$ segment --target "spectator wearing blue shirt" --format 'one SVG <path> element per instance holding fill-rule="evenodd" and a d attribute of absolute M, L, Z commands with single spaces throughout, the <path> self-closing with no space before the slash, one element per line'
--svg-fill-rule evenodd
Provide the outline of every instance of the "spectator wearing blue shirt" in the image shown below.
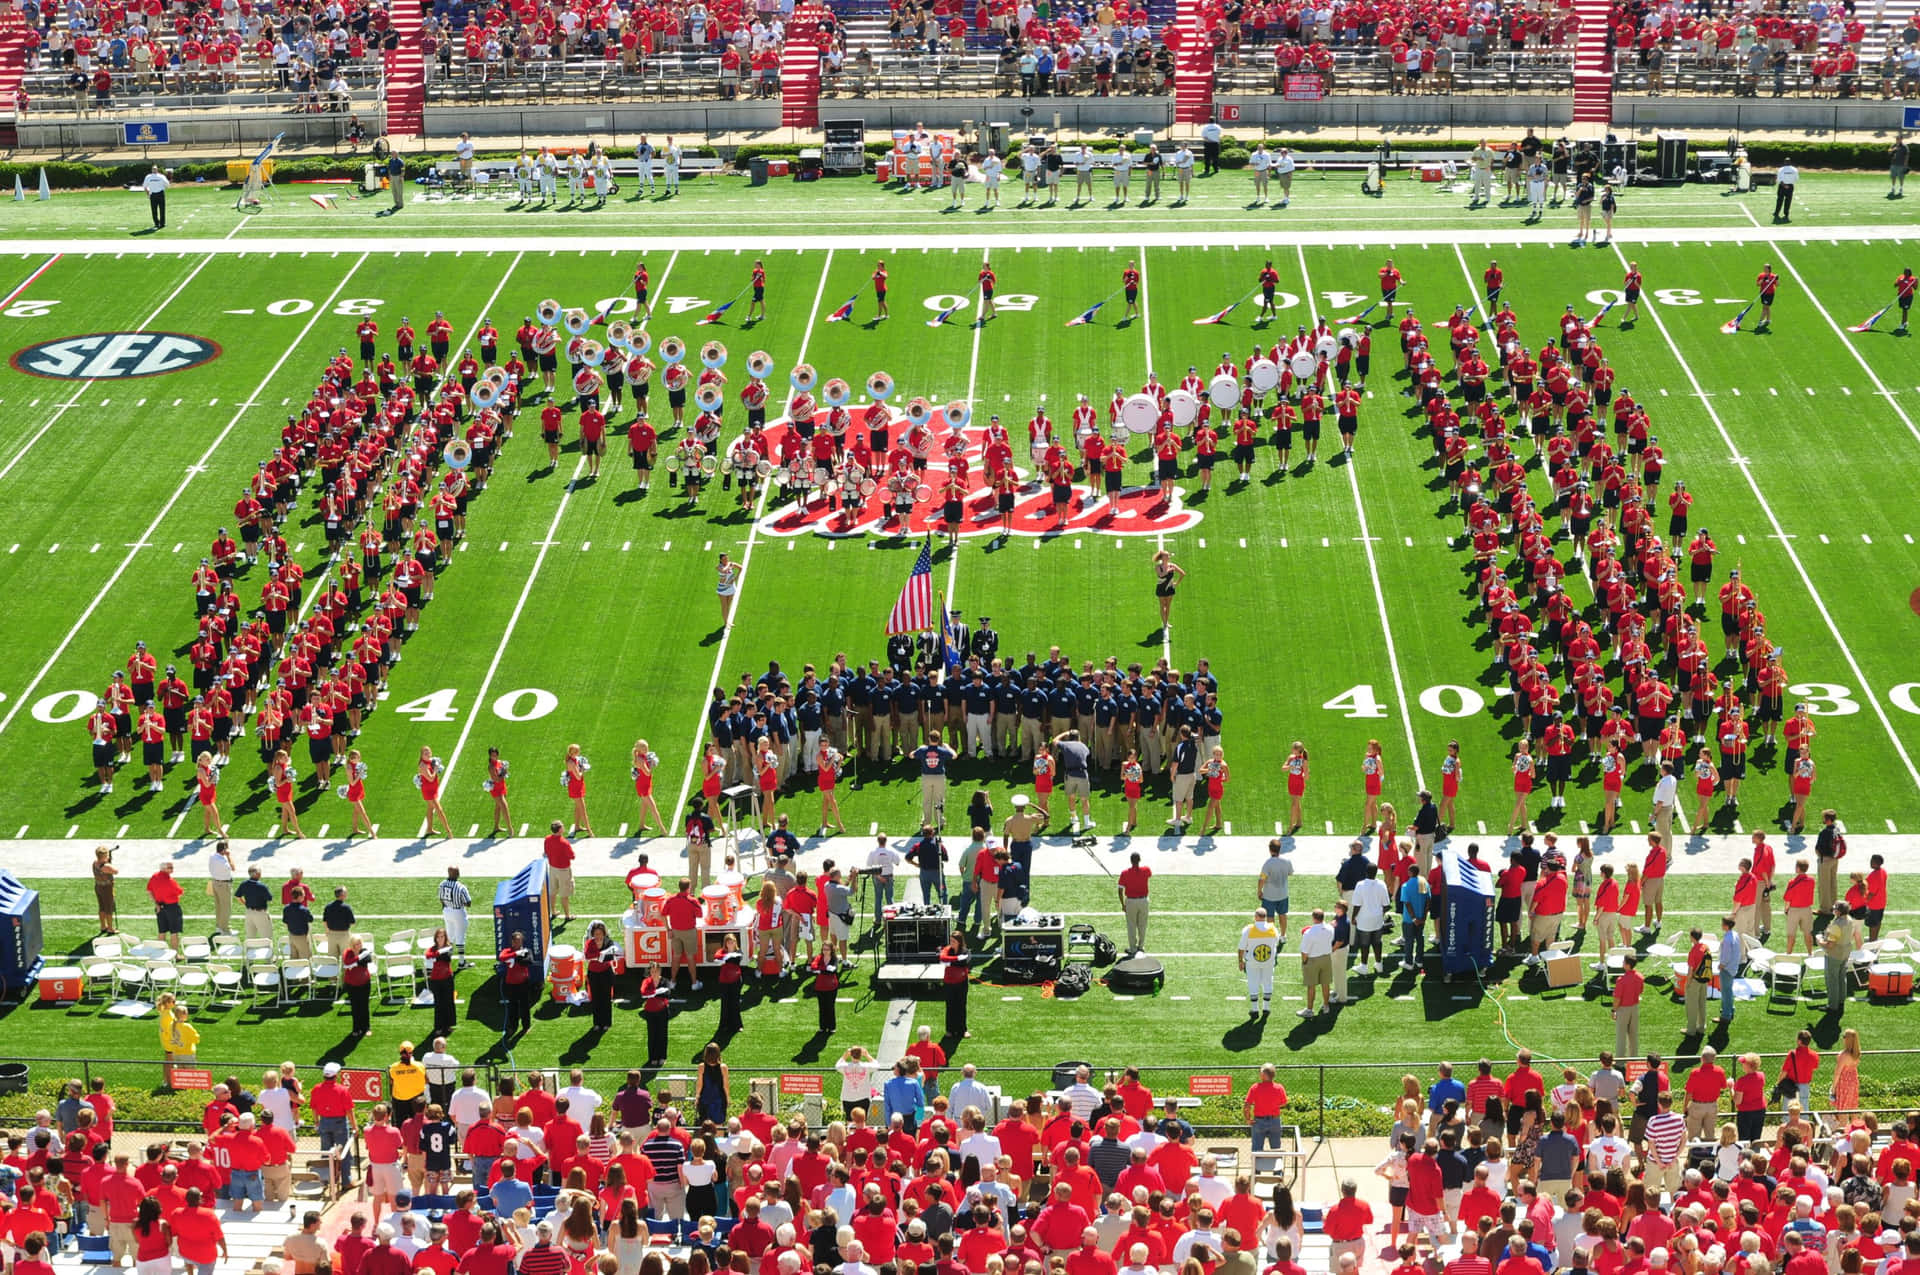
<path fill-rule="evenodd" d="M 892 1076 L 885 1082 L 882 1093 L 884 1113 L 889 1126 L 896 1116 L 900 1118 L 906 1133 L 915 1134 L 924 1115 L 926 1104 L 926 1090 L 918 1074 L 919 1064 L 917 1059 L 905 1058 L 894 1063 Z"/>
<path fill-rule="evenodd" d="M 943 843 L 930 824 L 922 824 L 918 838 L 903 857 L 918 870 L 922 903 L 933 903 L 936 899 L 943 905 L 949 900 L 945 871 L 948 855 Z"/>
<path fill-rule="evenodd" d="M 940 730 L 931 731 L 927 744 L 913 750 L 912 757 L 920 778 L 923 824 L 938 827 L 943 817 L 948 782 L 947 777 L 948 767 L 956 758 L 954 751 L 943 744 Z"/>
<path fill-rule="evenodd" d="M 1454 1078 L 1452 1063 L 1441 1062 L 1438 1069 L 1438 1079 L 1429 1087 L 1427 1101 L 1429 1113 L 1436 1125 L 1449 1100 L 1464 1104 L 1466 1096 L 1465 1084 Z"/>
<path fill-rule="evenodd" d="M 1417 865 L 1411 867 L 1408 879 L 1400 888 L 1397 895 L 1397 902 L 1402 929 L 1402 960 L 1416 971 L 1423 966 L 1425 953 L 1425 921 L 1430 901 L 1430 895 Z"/>
<path fill-rule="evenodd" d="M 510 1217 L 518 1209 L 531 1207 L 533 1192 L 529 1185 L 517 1177 L 517 1165 L 512 1159 L 500 1164 L 500 1178 L 493 1185 L 489 1192 L 492 1203 L 492 1210 L 497 1216 Z"/>

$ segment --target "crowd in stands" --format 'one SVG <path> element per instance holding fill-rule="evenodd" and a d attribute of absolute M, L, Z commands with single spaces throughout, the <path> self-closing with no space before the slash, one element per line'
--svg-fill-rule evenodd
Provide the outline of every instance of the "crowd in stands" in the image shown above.
<path fill-rule="evenodd" d="M 889 1067 L 854 1049 L 840 1060 L 843 1104 L 818 1126 L 770 1112 L 757 1092 L 740 1102 L 717 1048 L 709 1047 L 687 1100 L 650 1092 L 637 1071 L 605 1098 L 574 1070 L 566 1087 L 535 1073 L 524 1088 L 504 1077 L 490 1093 L 474 1074 L 395 1065 L 389 1102 L 356 1107 L 333 1065 L 307 1095 L 270 1072 L 258 1094 L 229 1079 L 208 1102 L 203 1141 L 149 1146 L 140 1156 L 110 1150 L 111 1097 L 74 1092 L 8 1145 L 0 1175 L 10 1247 L 28 1269 L 71 1234 L 107 1235 L 114 1260 L 179 1258 L 204 1272 L 226 1248 L 216 1205 L 283 1204 L 293 1134 L 312 1119 L 359 1136 L 367 1190 L 336 1236 L 310 1211 L 286 1240 L 281 1268 L 297 1275 L 568 1275 L 800 1275 L 1121 1275 L 1255 1275 L 1374 1269 L 1466 1275 L 1907 1275 L 1920 1266 L 1920 1201 L 1914 1193 L 1920 1110 L 1890 1122 L 1859 1108 L 1858 1041 L 1850 1034 L 1835 1058 L 1821 1115 L 1809 1100 L 1823 1061 L 1804 1031 L 1775 1082 L 1755 1054 L 1724 1068 L 1710 1049 L 1683 1071 L 1655 1054 L 1626 1066 L 1603 1052 L 1596 1067 L 1560 1066 L 1556 1082 L 1522 1048 L 1503 1076 L 1484 1058 L 1465 1082 L 1445 1063 L 1429 1081 L 1409 1074 L 1377 1167 L 1389 1200 L 1378 1212 L 1349 1178 L 1334 1198 L 1309 1205 L 1285 1185 L 1267 1187 L 1198 1146 L 1182 1098 L 1155 1094 L 1132 1067 L 1100 1084 L 1085 1066 L 1061 1089 L 1003 1101 L 971 1064 L 957 1071 L 913 1053 Z M 1242 1099 L 1257 1159 L 1289 1101 L 1270 1066 Z M 359 1169 L 351 1153 L 334 1161 L 348 1181 Z"/>

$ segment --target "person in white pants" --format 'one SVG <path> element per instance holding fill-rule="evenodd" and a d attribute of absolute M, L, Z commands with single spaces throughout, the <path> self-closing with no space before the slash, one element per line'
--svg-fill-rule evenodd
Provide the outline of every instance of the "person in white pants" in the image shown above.
<path fill-rule="evenodd" d="M 587 170 L 585 160 L 577 153 L 570 157 L 567 166 L 567 178 L 570 204 L 581 203 L 585 194 L 585 178 Z"/>
<path fill-rule="evenodd" d="M 1253 203 L 1258 204 L 1264 203 L 1268 200 L 1269 174 L 1271 163 L 1271 156 L 1262 142 L 1249 157 L 1249 165 L 1252 175 L 1254 198 Z"/>
<path fill-rule="evenodd" d="M 1124 205 L 1129 199 L 1130 175 L 1134 162 L 1132 154 L 1123 146 L 1116 155 L 1112 172 L 1113 190 L 1113 200 L 1116 205 Z"/>
<path fill-rule="evenodd" d="M 536 167 L 533 158 L 523 151 L 514 167 L 514 172 L 520 197 L 523 202 L 533 199 L 536 188 Z"/>
<path fill-rule="evenodd" d="M 667 194 L 678 195 L 680 181 L 680 169 L 684 153 L 683 149 L 669 137 L 665 150 L 665 170 L 664 175 Z"/>
<path fill-rule="evenodd" d="M 450 942 L 458 949 L 464 962 L 466 940 L 471 902 L 471 893 L 460 879 L 460 867 L 448 866 L 446 879 L 439 886 L 438 895 L 442 910 L 443 924 Z"/>
<path fill-rule="evenodd" d="M 1077 205 L 1083 196 L 1090 201 L 1093 197 L 1091 172 L 1093 168 L 1093 157 L 1089 147 L 1083 144 L 1075 156 L 1074 165 L 1076 176 L 1076 184 L 1073 203 Z"/>
<path fill-rule="evenodd" d="M 1243 928 L 1238 948 L 1238 965 L 1246 980 L 1250 1017 L 1269 1012 L 1273 992 L 1274 972 L 1281 935 L 1271 922 L 1265 908 L 1255 910 L 1252 923 Z"/>
<path fill-rule="evenodd" d="M 642 190 L 649 198 L 654 192 L 654 174 L 653 170 L 654 150 L 650 142 L 643 136 L 636 147 L 637 179 L 635 198 L 639 198 Z"/>
<path fill-rule="evenodd" d="M 550 151 L 543 150 L 538 162 L 538 175 L 540 198 L 543 203 L 557 202 L 557 161 Z"/>

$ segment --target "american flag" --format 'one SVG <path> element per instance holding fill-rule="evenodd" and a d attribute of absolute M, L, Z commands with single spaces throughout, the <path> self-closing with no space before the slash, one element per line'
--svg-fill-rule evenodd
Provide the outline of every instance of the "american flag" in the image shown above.
<path fill-rule="evenodd" d="M 888 636 L 925 631 L 933 625 L 933 615 L 931 541 L 927 539 L 923 543 L 908 579 L 898 597 L 887 622 L 886 632 Z"/>

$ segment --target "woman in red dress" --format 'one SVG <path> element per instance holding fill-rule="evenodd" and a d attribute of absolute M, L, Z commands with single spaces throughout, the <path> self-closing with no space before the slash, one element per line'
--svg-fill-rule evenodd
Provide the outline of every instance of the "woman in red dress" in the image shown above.
<path fill-rule="evenodd" d="M 1297 740 L 1292 743 L 1289 755 L 1283 764 L 1286 774 L 1290 810 L 1289 819 L 1289 832 L 1297 831 L 1302 823 L 1302 802 L 1310 773 L 1309 755 L 1302 742 Z"/>
<path fill-rule="evenodd" d="M 427 809 L 427 834 L 431 836 L 436 816 L 446 837 L 452 838 L 450 824 L 441 806 L 440 794 L 444 767 L 438 758 L 433 755 L 429 746 L 422 745 L 415 780 Z"/>
<path fill-rule="evenodd" d="M 1512 764 L 1515 801 L 1510 817 L 1508 832 L 1528 830 L 1529 824 L 1528 800 L 1535 780 L 1536 765 L 1530 750 L 1530 741 L 1523 736 L 1518 743 Z"/>
<path fill-rule="evenodd" d="M 509 764 L 501 756 L 498 748 L 489 748 L 483 789 L 492 797 L 494 805 L 494 821 L 490 835 L 511 835 L 512 831 L 510 810 L 508 800 L 509 784 L 508 780 Z"/>
<path fill-rule="evenodd" d="M 1036 804 L 1043 824 L 1050 819 L 1049 805 L 1054 782 L 1054 761 L 1050 751 L 1043 749 L 1036 753 L 1032 763 Z"/>
<path fill-rule="evenodd" d="M 762 831 L 771 831 L 775 823 L 775 808 L 779 779 L 780 760 L 778 752 L 768 737 L 762 736 L 754 755 L 759 796 L 759 825 Z"/>
<path fill-rule="evenodd" d="M 726 759 L 716 743 L 709 740 L 703 762 L 701 793 L 706 805 L 706 812 L 716 832 L 724 831 L 719 804 L 726 768 Z"/>
<path fill-rule="evenodd" d="M 1130 832 L 1136 828 L 1138 820 L 1137 804 L 1142 794 L 1144 773 L 1135 750 L 1129 749 L 1121 765 L 1121 771 L 1127 808 L 1127 820 L 1123 831 Z"/>
<path fill-rule="evenodd" d="M 1439 824 L 1450 834 L 1455 822 L 1455 804 L 1462 776 L 1462 763 L 1459 752 L 1460 746 L 1458 740 L 1450 740 L 1447 746 L 1447 752 L 1441 764 L 1441 795 L 1436 812 Z"/>
<path fill-rule="evenodd" d="M 1383 788 L 1384 768 L 1381 745 L 1377 738 L 1368 741 L 1362 764 L 1364 794 L 1365 798 L 1363 813 L 1364 833 L 1370 834 L 1374 829 Z"/>
<path fill-rule="evenodd" d="M 1600 833 L 1605 834 L 1612 832 L 1616 822 L 1619 802 L 1622 795 L 1626 760 L 1616 741 L 1610 745 L 1601 760 L 1601 773 L 1604 804 Z"/>
<path fill-rule="evenodd" d="M 1816 774 L 1815 764 L 1810 755 L 1810 750 L 1803 749 L 1793 764 L 1790 780 L 1790 794 L 1792 799 L 1791 832 L 1798 833 L 1803 831 L 1805 813 Z"/>
<path fill-rule="evenodd" d="M 364 804 L 366 769 L 360 750 L 356 748 L 347 753 L 345 770 L 347 781 L 340 791 L 340 795 L 347 801 L 350 807 L 352 822 L 349 835 L 355 832 L 363 831 L 370 837 L 374 835 L 370 818 Z"/>
<path fill-rule="evenodd" d="M 834 788 L 844 759 L 839 750 L 823 740 L 816 755 L 816 782 L 821 801 L 819 825 L 822 831 L 845 832 Z"/>
<path fill-rule="evenodd" d="M 580 744 L 569 744 L 564 763 L 563 778 L 566 794 L 572 803 L 574 823 L 572 835 L 576 837 L 587 837 L 593 835 L 586 807 L 586 774 L 591 768 L 590 763 L 584 758 Z"/>
<path fill-rule="evenodd" d="M 216 837 L 224 834 L 224 825 L 217 806 L 217 788 L 219 774 L 213 753 L 209 751 L 201 751 L 196 756 L 196 777 L 197 799 L 203 814 L 203 832 Z"/>
<path fill-rule="evenodd" d="M 1720 783 L 1720 775 L 1708 749 L 1704 746 L 1699 749 L 1693 768 L 1696 787 L 1697 806 L 1693 817 L 1692 826 L 1697 829 L 1704 829 L 1708 826 L 1711 800 Z"/>
<path fill-rule="evenodd" d="M 1211 830 L 1224 832 L 1223 803 L 1225 786 L 1229 777 L 1229 768 L 1224 758 L 1223 748 L 1217 746 L 1212 749 L 1210 757 L 1202 764 L 1201 773 L 1206 785 L 1208 801 L 1202 820 L 1200 835 L 1204 836 Z"/>
<path fill-rule="evenodd" d="M 636 795 L 640 804 L 642 817 L 639 827 L 639 832 L 646 832 L 656 823 L 663 835 L 667 830 L 665 821 L 658 810 L 653 794 L 654 773 L 659 761 L 657 754 L 653 753 L 645 739 L 636 741 L 632 755 L 632 772 Z"/>
<path fill-rule="evenodd" d="M 304 836 L 299 827 L 295 802 L 297 777 L 291 765 L 288 753 L 283 749 L 274 754 L 270 766 L 270 786 L 279 812 L 281 836 L 297 838 Z"/>

